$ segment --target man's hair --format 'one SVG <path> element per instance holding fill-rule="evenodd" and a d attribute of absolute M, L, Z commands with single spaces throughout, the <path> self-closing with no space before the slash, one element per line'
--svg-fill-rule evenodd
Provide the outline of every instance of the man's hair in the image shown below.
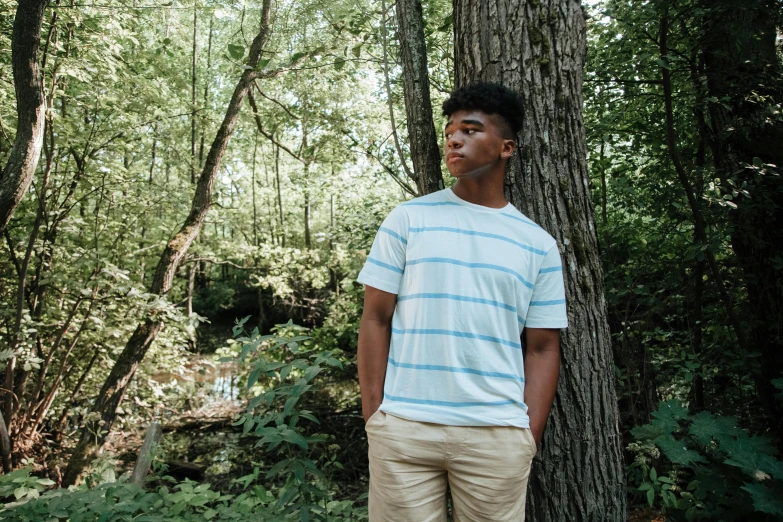
<path fill-rule="evenodd" d="M 520 95 L 505 86 L 496 83 L 486 82 L 475 82 L 453 91 L 450 96 L 442 105 L 443 115 L 448 117 L 459 110 L 477 110 L 492 115 L 496 115 L 508 125 L 507 129 L 500 128 L 506 138 L 513 139 L 522 128 L 524 117 L 523 103 Z M 510 130 L 511 135 L 507 135 Z"/>

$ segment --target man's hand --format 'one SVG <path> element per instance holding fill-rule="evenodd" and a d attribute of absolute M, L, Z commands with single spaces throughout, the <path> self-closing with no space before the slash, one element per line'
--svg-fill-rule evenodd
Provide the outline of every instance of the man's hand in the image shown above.
<path fill-rule="evenodd" d="M 362 412 L 365 423 L 378 410 L 383 398 L 383 390 L 389 351 L 391 335 L 391 323 L 398 295 L 379 290 L 370 286 L 366 286 L 363 313 L 361 318 L 358 343 L 358 372 L 362 401 Z"/>
<path fill-rule="evenodd" d="M 541 443 L 546 422 L 550 412 L 557 386 L 560 364 L 560 352 L 559 329 L 527 328 L 526 333 L 526 352 L 524 364 L 525 374 L 525 382 L 524 401 L 528 408 L 530 428 L 537 445 Z"/>

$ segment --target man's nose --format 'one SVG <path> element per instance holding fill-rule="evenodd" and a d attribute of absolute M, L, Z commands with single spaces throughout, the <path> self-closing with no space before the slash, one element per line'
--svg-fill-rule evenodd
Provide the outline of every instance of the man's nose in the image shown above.
<path fill-rule="evenodd" d="M 456 133 L 455 132 L 447 141 L 447 147 L 450 149 L 454 148 L 458 148 L 462 146 L 462 140 L 458 138 Z"/>

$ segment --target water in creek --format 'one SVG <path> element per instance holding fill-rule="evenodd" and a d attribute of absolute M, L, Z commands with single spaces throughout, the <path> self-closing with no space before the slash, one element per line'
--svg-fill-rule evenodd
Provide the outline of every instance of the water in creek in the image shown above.
<path fill-rule="evenodd" d="M 194 464 L 189 473 L 199 475 L 193 470 L 201 470 L 206 477 L 219 477 L 241 471 L 236 469 L 246 458 L 248 447 L 255 443 L 241 436 L 241 432 L 231 425 L 235 416 L 243 411 L 247 403 L 241 392 L 237 365 L 232 362 L 218 362 L 216 355 L 192 356 L 185 366 L 185 371 L 179 374 L 164 372 L 153 374 L 152 379 L 160 383 L 168 383 L 175 380 L 189 392 L 192 405 L 197 407 L 181 416 L 171 415 L 161 421 L 165 431 L 161 441 L 162 456 L 173 472 L 184 463 Z"/>

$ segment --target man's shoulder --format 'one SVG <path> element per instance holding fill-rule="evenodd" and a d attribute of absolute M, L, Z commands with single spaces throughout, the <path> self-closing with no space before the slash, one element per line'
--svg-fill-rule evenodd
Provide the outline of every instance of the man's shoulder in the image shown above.
<path fill-rule="evenodd" d="M 512 228 L 529 243 L 544 251 L 548 251 L 557 244 L 555 238 L 536 222 L 517 209 L 513 207 L 511 209 L 500 213 L 508 220 L 506 224 L 510 223 Z"/>

